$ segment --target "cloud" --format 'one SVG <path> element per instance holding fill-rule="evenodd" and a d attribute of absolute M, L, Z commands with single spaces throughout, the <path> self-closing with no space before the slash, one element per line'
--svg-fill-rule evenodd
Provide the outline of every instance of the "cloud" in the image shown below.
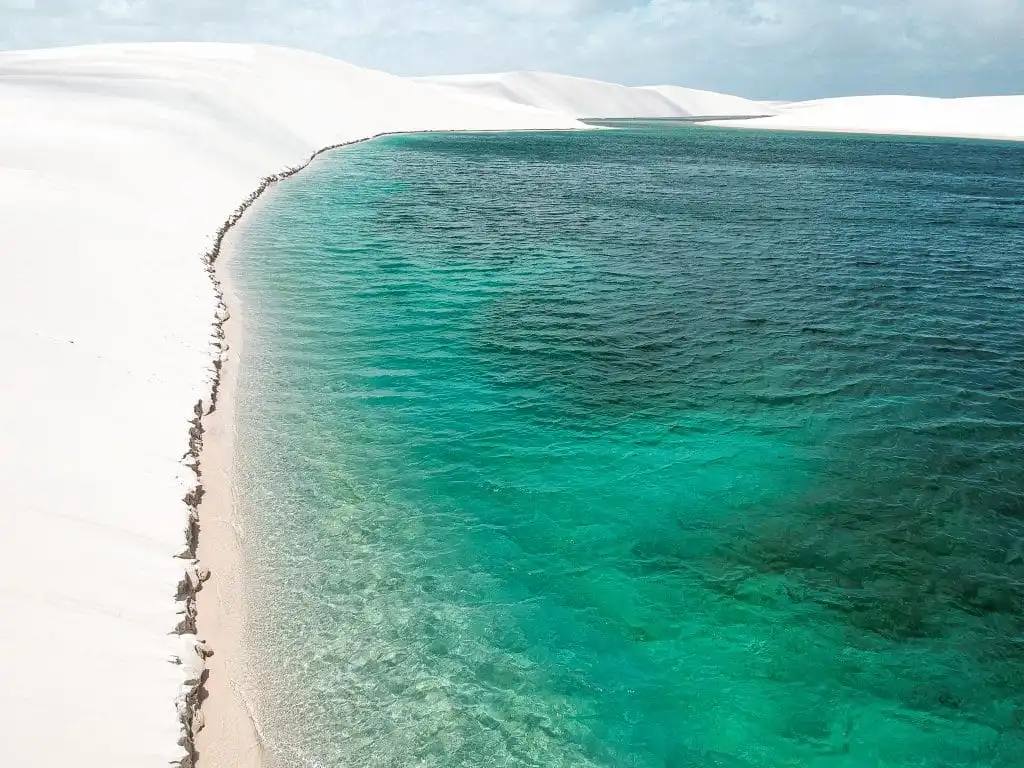
<path fill-rule="evenodd" d="M 219 0 L 0 0 L 0 47 L 13 48 L 120 40 L 188 39 L 254 41 L 303 47 L 402 74 L 415 74 L 514 69 L 546 69 L 634 83 L 672 82 L 763 97 L 810 97 L 843 93 L 907 92 L 946 95 L 1024 91 L 1024 0 L 583 0 Z"/>

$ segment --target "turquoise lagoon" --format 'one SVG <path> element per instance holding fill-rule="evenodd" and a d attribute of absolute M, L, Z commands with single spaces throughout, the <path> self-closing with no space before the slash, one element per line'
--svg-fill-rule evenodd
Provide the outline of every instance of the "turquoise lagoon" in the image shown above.
<path fill-rule="evenodd" d="M 247 314 L 240 398 L 242 512 L 251 537 L 252 659 L 261 682 L 260 715 L 276 766 L 345 766 L 715 768 L 1024 766 L 1024 146 L 992 142 L 758 133 L 652 125 L 617 132 L 396 136 L 333 152 L 274 190 L 246 227 L 235 271 Z"/>

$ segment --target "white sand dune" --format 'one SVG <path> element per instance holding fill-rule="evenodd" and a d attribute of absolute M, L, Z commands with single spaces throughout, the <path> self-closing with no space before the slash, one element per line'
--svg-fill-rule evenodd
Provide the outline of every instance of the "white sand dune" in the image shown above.
<path fill-rule="evenodd" d="M 752 100 L 737 96 L 672 85 L 645 86 L 641 89 L 655 91 L 671 101 L 688 116 L 697 117 L 726 117 L 739 118 L 775 115 L 778 111 L 772 103 Z"/>
<path fill-rule="evenodd" d="M 986 97 L 946 99 L 900 96 L 845 97 L 802 102 L 756 101 L 730 95 L 670 85 L 636 87 L 543 72 L 512 72 L 492 74 L 417 78 L 446 92 L 470 92 L 498 101 L 527 105 L 581 118 L 662 118 L 683 117 L 728 118 L 714 123 L 740 128 L 840 132 L 853 132 L 1004 139 L 1024 139 L 1024 96 Z"/>
<path fill-rule="evenodd" d="M 188 563 L 175 557 L 185 549 L 188 508 L 183 498 L 198 482 L 184 462 L 194 404 L 209 400 L 213 363 L 222 352 L 211 335 L 218 300 L 202 259 L 219 227 L 265 176 L 304 162 L 316 149 L 385 132 L 443 129 L 574 128 L 578 123 L 565 116 L 461 94 L 440 94 L 430 87 L 307 53 L 259 46 L 162 44 L 100 46 L 0 54 L 0 350 L 5 364 L 0 384 L 3 460 L 0 466 L 6 578 L 0 592 L 0 651 L 6 666 L 0 693 L 3 765 L 20 768 L 61 766 L 160 767 L 188 758 L 176 706 L 190 690 L 202 666 L 192 634 L 173 634 L 187 603 L 175 600 Z"/>
<path fill-rule="evenodd" d="M 481 94 L 496 100 L 532 106 L 581 118 L 661 118 L 684 117 L 739 117 L 773 115 L 777 111 L 764 104 L 734 96 L 676 86 L 631 87 L 607 82 L 544 72 L 508 72 L 493 74 L 444 76 L 417 78 L 421 82 L 430 83 L 444 90 Z"/>
<path fill-rule="evenodd" d="M 788 103 L 773 103 L 778 115 L 761 119 L 720 123 L 738 128 L 912 135 L 1024 140 L 1024 96 L 980 97 L 949 99 L 903 96 L 863 96 Z"/>

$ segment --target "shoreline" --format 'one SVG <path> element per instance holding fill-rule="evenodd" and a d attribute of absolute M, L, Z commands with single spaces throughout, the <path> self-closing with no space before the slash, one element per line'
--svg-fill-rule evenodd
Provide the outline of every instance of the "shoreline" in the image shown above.
<path fill-rule="evenodd" d="M 195 594 L 197 635 L 210 651 L 186 728 L 190 736 L 193 765 L 220 768 L 261 768 L 265 763 L 265 749 L 257 720 L 243 689 L 246 660 L 242 648 L 246 621 L 244 532 L 240 526 L 234 479 L 234 463 L 237 453 L 236 413 L 238 379 L 244 340 L 241 301 L 232 282 L 231 268 L 238 246 L 238 224 L 274 185 L 308 167 L 321 153 L 377 138 L 380 134 L 316 150 L 304 163 L 263 178 L 259 185 L 218 229 L 213 247 L 203 258 L 219 306 L 211 329 L 219 355 L 215 358 L 210 407 L 201 418 L 202 446 L 197 458 L 202 498 L 196 506 L 194 550 L 200 572 L 207 580 Z"/>
<path fill-rule="evenodd" d="M 276 184 L 299 173 L 327 152 L 393 135 L 423 134 L 423 130 L 382 133 L 318 149 L 303 163 L 266 177 L 217 231 L 213 247 L 203 258 L 219 306 L 212 327 L 216 355 L 208 410 L 199 404 L 192 434 L 196 463 L 198 503 L 190 504 L 193 522 L 187 549 L 195 554 L 197 588 L 192 591 L 197 637 L 207 654 L 204 670 L 182 721 L 188 735 L 192 765 L 214 768 L 260 768 L 266 764 L 266 749 L 257 719 L 241 685 L 246 662 L 243 647 L 246 617 L 244 532 L 240 526 L 235 488 L 237 388 L 244 341 L 242 303 L 232 281 L 231 266 L 238 252 L 239 224 Z"/>
<path fill-rule="evenodd" d="M 238 454 L 236 426 L 238 377 L 244 345 L 244 317 L 242 303 L 232 281 L 231 267 L 237 256 L 239 232 L 237 225 L 264 199 L 264 195 L 278 183 L 300 173 L 325 153 L 389 136 L 453 132 L 487 133 L 492 131 L 429 130 L 384 132 L 324 147 L 312 153 L 305 162 L 265 177 L 218 230 L 211 250 L 202 257 L 214 289 L 218 308 L 212 328 L 215 347 L 221 351 L 214 359 L 214 376 L 210 390 L 211 406 L 201 411 L 197 404 L 198 450 L 191 451 L 196 461 L 198 503 L 189 505 L 195 522 L 187 550 L 194 553 L 196 589 L 192 590 L 197 640 L 207 655 L 204 670 L 182 721 L 188 735 L 192 764 L 197 768 L 265 768 L 266 749 L 256 716 L 241 687 L 240 674 L 245 666 L 243 644 L 246 610 L 243 570 L 245 565 L 244 532 L 240 527 L 235 495 L 234 462 Z M 899 136 L 891 134 L 775 128 L 787 132 L 854 133 Z M 991 141 L 988 137 L 934 137 L 955 139 L 968 138 Z"/>

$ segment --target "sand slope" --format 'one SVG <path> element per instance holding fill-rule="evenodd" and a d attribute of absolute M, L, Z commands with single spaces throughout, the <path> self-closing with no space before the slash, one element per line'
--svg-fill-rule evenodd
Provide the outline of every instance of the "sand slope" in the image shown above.
<path fill-rule="evenodd" d="M 946 99 L 905 96 L 864 96 L 825 99 L 812 101 L 773 104 L 779 114 L 768 118 L 721 124 L 750 129 L 765 129 L 893 134 L 1024 140 L 1024 96 L 981 97 Z"/>
<path fill-rule="evenodd" d="M 0 54 L 0 349 L 5 363 L 0 385 L 3 460 L 0 465 L 6 577 L 0 592 L 0 649 L 6 668 L 0 694 L 4 766 L 165 766 L 186 756 L 176 705 L 200 671 L 194 636 L 172 634 L 187 604 L 175 599 L 188 562 L 174 557 L 185 549 L 188 511 L 183 498 L 197 480 L 184 462 L 194 404 L 209 397 L 213 361 L 220 353 L 210 335 L 217 302 L 202 260 L 218 228 L 264 176 L 303 162 L 315 149 L 384 132 L 432 129 L 572 128 L 575 121 L 538 110 L 453 94 L 309 53 L 267 47 L 184 44 L 103 46 Z"/>
<path fill-rule="evenodd" d="M 602 81 L 542 72 L 510 72 L 494 74 L 445 76 L 418 78 L 420 82 L 430 83 L 442 89 L 485 95 L 496 100 L 532 106 L 582 118 L 607 118 L 736 117 L 771 115 L 776 111 L 763 104 L 734 96 L 676 86 L 630 87 Z"/>
<path fill-rule="evenodd" d="M 642 89 L 657 92 L 672 102 L 689 116 L 700 117 L 750 117 L 774 115 L 778 111 L 771 103 L 751 100 L 742 97 L 709 91 L 672 85 L 662 85 L 660 86 L 647 86 Z"/>

